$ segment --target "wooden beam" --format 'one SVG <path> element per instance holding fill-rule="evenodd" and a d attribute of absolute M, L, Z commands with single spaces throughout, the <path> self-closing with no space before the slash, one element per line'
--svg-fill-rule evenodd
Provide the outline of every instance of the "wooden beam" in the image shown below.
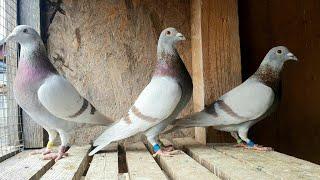
<path fill-rule="evenodd" d="M 161 179 L 165 180 L 168 179 L 155 160 L 142 142 L 137 142 L 139 143 L 130 144 L 126 145 L 125 149 L 126 151 L 126 158 L 128 169 L 128 173 L 131 180 L 138 179 L 157 179 L 161 180 Z"/>
<path fill-rule="evenodd" d="M 43 160 L 43 156 L 42 154 L 34 155 L 30 155 L 30 151 L 24 151 L 0 163 L 0 179 L 38 179 L 54 164 L 54 160 Z"/>
<path fill-rule="evenodd" d="M 202 166 L 189 156 L 185 153 L 183 151 L 179 151 L 181 152 L 177 154 L 172 157 L 164 156 L 157 156 L 157 159 L 162 169 L 166 172 L 170 179 L 178 179 L 191 180 L 195 179 L 200 180 L 205 180 L 210 179 L 212 180 L 219 179 L 218 177 L 209 171 L 209 170 Z M 161 140 L 165 145 L 169 145 L 173 143 L 165 139 L 161 139 Z M 150 143 L 147 145 L 151 147 Z"/>
<path fill-rule="evenodd" d="M 241 83 L 241 68 L 240 45 L 238 22 L 238 9 L 237 0 L 191 0 L 191 31 L 192 53 L 193 76 L 194 90 L 193 98 L 195 111 L 198 111 L 203 109 L 205 105 L 209 105 L 220 96 L 237 85 Z M 205 143 L 206 141 L 215 142 L 219 142 L 228 140 L 225 135 L 221 132 L 216 131 L 209 127 L 207 131 L 202 128 L 196 128 L 195 133 L 195 137 L 198 142 Z"/>
<path fill-rule="evenodd" d="M 33 27 L 40 35 L 40 1 L 38 0 L 24 0 L 22 1 L 17 1 L 20 3 L 18 4 L 19 10 L 18 18 L 19 20 L 19 24 L 29 25 Z M 44 143 L 44 131 L 42 127 L 37 124 L 24 112 L 22 114 L 23 131 L 24 143 L 24 147 L 27 148 L 38 148 L 43 147 Z"/>
<path fill-rule="evenodd" d="M 246 164 L 240 161 L 222 153 L 210 147 L 203 145 L 201 145 L 191 138 L 178 138 L 173 140 L 174 144 L 175 145 L 184 149 L 191 157 L 222 179 L 266 179 L 264 180 L 271 179 L 276 179 L 276 177 L 269 174 L 260 170 L 259 168 L 246 165 Z"/>
<path fill-rule="evenodd" d="M 88 153 L 90 149 L 91 146 L 87 145 L 88 146 L 72 146 L 68 152 L 68 156 L 67 158 L 63 158 L 61 159 L 50 168 L 41 178 L 41 179 L 48 180 L 53 180 L 62 179 L 60 180 L 69 179 L 80 179 L 82 176 L 88 165 L 89 161 Z"/>

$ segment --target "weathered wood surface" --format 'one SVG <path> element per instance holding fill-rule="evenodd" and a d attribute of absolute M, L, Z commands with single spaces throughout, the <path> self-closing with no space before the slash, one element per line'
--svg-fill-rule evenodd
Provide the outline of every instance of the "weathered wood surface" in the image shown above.
<path fill-rule="evenodd" d="M 228 146 L 213 145 L 213 148 L 220 152 L 221 152 L 240 161 L 242 161 L 245 165 L 250 166 L 257 168 L 266 173 L 271 174 L 277 178 L 290 179 L 320 179 L 320 166 L 309 162 L 276 152 L 272 151 L 268 152 L 258 152 L 246 149 L 240 148 L 235 148 Z"/>
<path fill-rule="evenodd" d="M 128 169 L 128 173 L 131 180 L 135 180 L 142 179 L 146 180 L 148 179 L 152 180 L 153 179 L 161 180 L 164 179 L 168 179 L 164 173 L 158 165 L 150 153 L 142 142 L 137 142 L 139 143 L 130 144 L 126 145 L 125 149 L 126 151 L 126 157 Z"/>
<path fill-rule="evenodd" d="M 320 100 L 320 63 L 319 59 L 320 39 L 320 23 L 316 23 L 320 18 L 320 0 L 314 0 L 303 1 L 299 0 L 278 0 L 256 1 L 242 1 L 239 4 L 239 10 L 240 28 L 244 78 L 248 78 L 253 73 L 254 73 L 265 55 L 271 47 L 279 45 L 285 45 L 298 57 L 299 61 L 295 63 L 291 62 L 287 63 L 284 67 L 281 79 L 281 101 L 276 112 L 267 119 L 260 122 L 252 128 L 251 132 L 255 142 L 274 147 L 278 151 L 311 161 L 320 165 L 320 145 L 319 141 L 320 133 L 320 113 L 318 104 Z M 282 5 L 291 4 L 284 9 Z M 286 15 L 283 15 L 284 11 Z"/>
<path fill-rule="evenodd" d="M 42 127 L 37 124 L 24 112 L 22 114 L 23 127 L 23 131 L 24 143 L 25 148 L 40 148 L 44 146 L 44 132 Z M 29 25 L 35 29 L 36 31 L 40 33 L 40 0 L 25 0 L 21 1 L 17 1 L 19 2 L 18 9 L 19 7 L 19 22 L 20 24 Z"/>
<path fill-rule="evenodd" d="M 191 157 L 197 160 L 197 161 L 223 179 L 296 179 L 320 179 L 320 166 L 315 164 L 286 155 L 274 151 L 266 152 L 259 152 L 248 149 L 237 148 L 230 144 L 226 145 L 217 144 L 209 146 L 201 145 L 192 138 L 178 138 L 173 140 L 176 147 L 184 149 Z"/>
<path fill-rule="evenodd" d="M 35 155 L 30 155 L 30 151 L 24 151 L 0 163 L 0 179 L 3 180 L 13 180 L 11 179 L 17 180 L 34 179 L 38 179 L 54 164 L 54 160 L 43 160 L 43 156 L 41 154 Z"/>
<path fill-rule="evenodd" d="M 85 146 L 72 146 L 68 152 L 69 154 L 67 158 L 64 158 L 55 163 L 54 166 L 43 175 L 41 179 L 46 180 L 51 180 L 49 179 L 56 180 L 57 180 L 80 179 L 85 170 L 86 167 L 88 162 L 88 154 L 90 147 L 89 145 Z"/>
<path fill-rule="evenodd" d="M 192 180 L 196 179 L 198 180 L 219 179 L 218 177 L 214 175 L 214 174 L 204 167 L 202 166 L 189 156 L 187 154 L 180 150 L 179 154 L 177 154 L 172 157 L 163 156 L 157 157 L 159 163 L 162 168 L 167 174 L 171 179 L 177 179 Z M 164 139 L 161 139 L 164 144 L 167 145 L 171 144 L 168 140 Z"/>
<path fill-rule="evenodd" d="M 89 167 L 88 171 L 85 177 L 85 179 L 90 180 L 99 180 L 103 179 L 114 180 L 118 180 L 118 145 L 117 143 L 113 143 L 105 149 L 103 150 L 108 152 L 106 152 L 94 155 Z"/>
<path fill-rule="evenodd" d="M 220 96 L 237 85 L 241 83 L 241 68 L 240 45 L 238 22 L 238 0 L 192 0 L 191 7 L 191 28 L 192 56 L 194 88 L 194 102 L 195 110 L 201 110 L 206 105 L 210 104 Z M 201 142 L 224 142 L 231 139 L 223 133 L 208 127 L 207 135 L 203 134 L 207 132 L 203 129 L 197 129 L 196 135 L 196 139 Z"/>

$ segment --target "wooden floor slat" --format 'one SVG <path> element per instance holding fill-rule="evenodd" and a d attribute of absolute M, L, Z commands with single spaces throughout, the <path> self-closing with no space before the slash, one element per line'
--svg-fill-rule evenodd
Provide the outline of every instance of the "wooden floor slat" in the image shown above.
<path fill-rule="evenodd" d="M 91 146 L 87 145 L 88 146 L 80 146 L 82 147 L 76 146 L 72 146 L 68 152 L 68 157 L 61 159 L 56 163 L 43 175 L 41 179 L 46 180 L 63 180 L 80 179 L 86 168 L 88 161 L 88 153 L 90 149 Z"/>
<path fill-rule="evenodd" d="M 39 179 L 54 163 L 54 160 L 43 160 L 43 156 L 40 154 L 34 155 L 30 155 L 31 151 L 23 151 L 12 157 L 0 163 L 0 179 L 2 180 L 6 180 L 6 179 L 10 180 L 14 179 L 15 180 L 35 179 Z"/>
<path fill-rule="evenodd" d="M 267 179 L 276 179 L 276 177 L 270 174 L 261 171 L 258 167 L 248 166 L 242 162 L 234 158 L 224 154 L 210 147 L 201 144 L 197 142 L 192 138 L 177 138 L 173 140 L 175 145 L 186 150 L 189 155 L 208 169 L 222 179 L 262 179 L 260 180 Z"/>
<path fill-rule="evenodd" d="M 85 177 L 86 180 L 100 180 L 104 179 L 113 180 L 118 180 L 118 153 L 117 142 L 112 144 L 103 150 L 107 152 L 94 155 L 91 163 L 90 164 L 88 171 Z"/>
<path fill-rule="evenodd" d="M 248 165 L 255 167 L 259 167 L 260 170 L 268 173 L 280 178 L 287 179 L 297 179 L 295 178 L 304 179 L 320 179 L 320 166 L 318 165 L 283 154 L 271 151 L 269 152 L 258 152 L 253 150 L 241 148 L 235 148 L 229 145 L 229 146 L 214 145 L 213 148 L 216 150 L 241 161 Z"/>
<path fill-rule="evenodd" d="M 178 179 L 189 180 L 212 180 L 219 179 L 218 177 L 211 172 L 182 151 L 178 154 L 177 154 L 172 157 L 160 156 L 157 157 L 160 165 L 170 178 L 174 180 Z M 167 140 L 162 138 L 162 142 L 166 145 L 172 144 Z"/>
<path fill-rule="evenodd" d="M 139 143 L 130 144 L 126 145 L 126 157 L 128 169 L 128 173 L 130 178 L 130 180 L 136 180 L 140 179 L 149 180 L 147 179 L 154 180 L 152 179 L 163 180 L 168 178 L 166 176 L 159 166 L 145 146 L 142 142 L 137 142 Z"/>

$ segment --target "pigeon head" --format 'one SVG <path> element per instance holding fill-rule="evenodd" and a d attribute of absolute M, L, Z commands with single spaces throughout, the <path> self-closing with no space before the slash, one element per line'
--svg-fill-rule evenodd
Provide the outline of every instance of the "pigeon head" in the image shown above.
<path fill-rule="evenodd" d="M 180 33 L 174 28 L 170 27 L 163 30 L 160 35 L 158 43 L 158 48 L 163 49 L 172 49 L 177 42 L 187 39 L 183 36 L 184 35 Z"/>
<path fill-rule="evenodd" d="M 16 26 L 10 34 L 4 39 L 0 42 L 0 44 L 4 44 L 2 43 L 11 41 L 16 42 L 22 45 L 29 43 L 32 43 L 41 41 L 41 39 L 39 35 L 32 27 L 25 25 L 18 25 L 20 26 Z"/>
<path fill-rule="evenodd" d="M 271 62 L 275 64 L 279 63 L 283 64 L 285 62 L 289 60 L 293 60 L 296 61 L 298 60 L 294 54 L 289 51 L 288 48 L 287 48 L 283 46 L 279 46 L 272 48 L 268 53 L 265 58 L 266 59 L 267 59 Z"/>

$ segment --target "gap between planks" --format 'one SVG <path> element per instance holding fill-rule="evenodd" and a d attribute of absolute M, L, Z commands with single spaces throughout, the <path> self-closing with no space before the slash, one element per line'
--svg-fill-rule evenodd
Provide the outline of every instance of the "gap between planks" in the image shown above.
<path fill-rule="evenodd" d="M 320 166 L 309 162 L 273 151 L 267 152 L 259 152 L 247 149 L 240 148 L 236 148 L 230 145 L 225 145 L 217 144 L 213 146 L 206 146 L 202 145 L 191 138 L 178 138 L 173 140 L 174 144 L 178 147 L 182 148 L 192 157 L 212 172 L 213 172 L 223 179 L 296 179 L 320 179 Z"/>

